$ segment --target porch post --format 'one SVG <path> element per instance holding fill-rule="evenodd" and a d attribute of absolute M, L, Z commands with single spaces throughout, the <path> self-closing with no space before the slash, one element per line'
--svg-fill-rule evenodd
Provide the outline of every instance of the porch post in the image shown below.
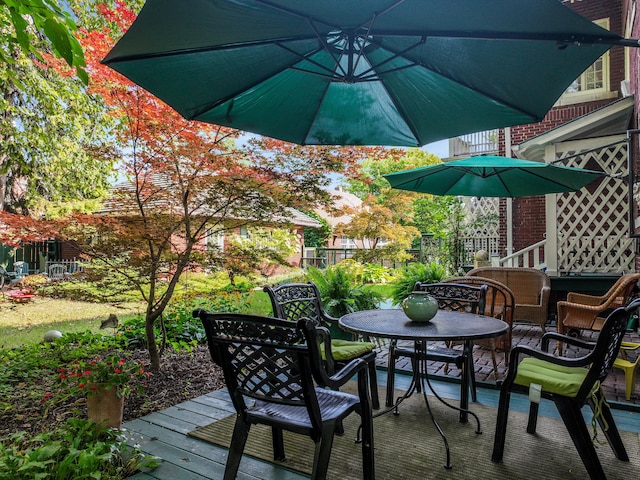
<path fill-rule="evenodd" d="M 513 244 L 513 198 L 507 198 L 506 201 L 506 251 L 507 256 L 511 255 L 514 251 Z M 504 127 L 505 149 L 505 156 L 511 158 L 512 158 L 512 146 L 511 131 L 510 127 Z"/>
<path fill-rule="evenodd" d="M 558 275 L 558 252 L 557 223 L 557 194 L 547 194 L 545 197 L 545 219 L 546 231 L 545 235 L 546 241 L 544 248 L 544 257 L 548 275 Z M 556 160 L 555 144 L 545 146 L 545 163 L 550 163 Z"/>

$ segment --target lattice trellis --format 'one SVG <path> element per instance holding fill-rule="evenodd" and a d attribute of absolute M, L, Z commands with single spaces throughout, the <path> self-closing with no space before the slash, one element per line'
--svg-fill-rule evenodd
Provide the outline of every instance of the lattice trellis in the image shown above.
<path fill-rule="evenodd" d="M 481 218 L 487 220 L 480 223 L 480 225 L 474 225 L 473 229 L 469 228 L 467 232 L 470 237 L 494 238 L 499 239 L 499 199 L 490 197 L 463 197 L 467 218 L 471 221 Z"/>
<path fill-rule="evenodd" d="M 629 208 L 628 201 L 628 188 L 624 179 L 628 171 L 627 160 L 627 144 L 623 142 L 592 151 L 575 149 L 563 151 L 557 154 L 559 159 L 567 158 L 563 165 L 597 170 L 623 178 L 604 178 L 577 192 L 556 195 L 557 205 L 556 213 L 558 269 L 558 273 L 601 272 L 633 272 L 634 258 L 633 240 L 627 237 Z"/>

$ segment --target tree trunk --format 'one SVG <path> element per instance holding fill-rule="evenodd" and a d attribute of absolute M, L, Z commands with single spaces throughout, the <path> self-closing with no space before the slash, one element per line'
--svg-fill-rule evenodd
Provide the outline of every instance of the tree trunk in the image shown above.
<path fill-rule="evenodd" d="M 148 313 L 145 319 L 145 330 L 147 342 L 147 346 L 149 354 L 150 360 L 150 371 L 156 373 L 160 370 L 160 357 L 158 349 L 156 343 L 154 329 L 155 317 Z"/>

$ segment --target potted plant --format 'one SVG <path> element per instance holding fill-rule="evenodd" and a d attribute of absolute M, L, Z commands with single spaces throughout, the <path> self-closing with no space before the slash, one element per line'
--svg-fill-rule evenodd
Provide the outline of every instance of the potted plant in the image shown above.
<path fill-rule="evenodd" d="M 98 358 L 88 361 L 80 361 L 74 362 L 70 369 L 60 369 L 60 379 L 74 389 L 86 395 L 88 418 L 104 427 L 120 428 L 122 422 L 124 402 L 125 397 L 131 392 L 131 383 L 135 380 L 145 379 L 149 375 L 140 362 L 128 360 L 121 356 L 113 354 L 102 358 Z M 142 383 L 138 382 L 138 388 L 142 388 Z"/>

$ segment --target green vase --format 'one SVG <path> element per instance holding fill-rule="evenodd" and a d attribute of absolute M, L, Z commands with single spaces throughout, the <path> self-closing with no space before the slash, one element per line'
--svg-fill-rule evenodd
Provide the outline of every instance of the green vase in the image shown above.
<path fill-rule="evenodd" d="M 403 300 L 401 304 L 405 314 L 413 321 L 420 322 L 428 322 L 435 316 L 438 310 L 438 304 L 437 300 L 426 292 L 412 292 Z"/>

